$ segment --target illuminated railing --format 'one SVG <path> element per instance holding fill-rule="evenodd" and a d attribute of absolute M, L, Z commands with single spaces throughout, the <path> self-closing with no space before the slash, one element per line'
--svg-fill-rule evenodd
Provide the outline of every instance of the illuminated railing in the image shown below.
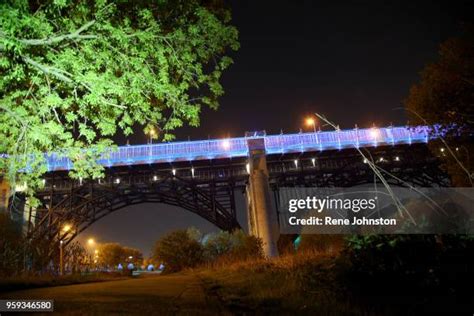
<path fill-rule="evenodd" d="M 225 158 L 244 157 L 248 155 L 248 147 L 247 140 L 251 138 L 264 138 L 266 151 L 268 154 L 298 152 L 322 151 L 327 150 L 338 150 L 350 148 L 367 147 L 428 142 L 431 130 L 427 127 L 422 126 L 417 128 L 397 127 L 360 129 L 291 134 L 246 137 L 223 139 L 164 143 L 143 145 L 121 146 L 116 151 L 109 154 L 107 158 L 99 160 L 100 164 L 108 167 L 124 165 L 135 165 L 168 162 L 204 160 Z M 72 169 L 72 164 L 69 158 L 52 155 L 47 158 L 49 171 Z"/>

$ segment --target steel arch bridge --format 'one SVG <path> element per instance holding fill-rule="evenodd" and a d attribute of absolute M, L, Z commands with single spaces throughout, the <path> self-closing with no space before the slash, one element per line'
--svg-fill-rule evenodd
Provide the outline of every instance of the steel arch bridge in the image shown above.
<path fill-rule="evenodd" d="M 383 173 L 390 184 L 400 186 L 414 185 L 424 187 L 449 185 L 449 178 L 439 169 L 439 159 L 431 154 L 427 146 L 431 133 L 428 127 L 407 128 L 403 127 L 377 128 L 267 136 L 263 133 L 255 133 L 243 138 L 129 146 L 120 147 L 118 151 L 98 161 L 106 167 L 105 178 L 98 180 L 74 180 L 68 177 L 71 162 L 54 154 L 47 156 L 49 170 L 44 179 L 45 187 L 35 195 L 41 202 L 41 206 L 32 210 L 27 203 L 21 209 L 30 240 L 48 239 L 53 245 L 61 241 L 66 244 L 72 241 L 77 235 L 102 217 L 127 206 L 142 203 L 162 203 L 181 207 L 198 215 L 224 230 L 232 230 L 241 227 L 236 218 L 235 194 L 239 191 L 247 192 L 251 178 L 253 143 L 260 144 L 258 150 L 264 153 L 268 185 L 273 196 L 274 204 L 278 204 L 279 190 L 283 187 L 346 187 L 381 181 L 374 174 L 368 162 L 363 160 L 360 151 Z M 61 229 L 66 223 L 74 228 L 66 233 Z M 52 256 L 59 247 L 51 247 Z"/>
<path fill-rule="evenodd" d="M 42 203 L 42 207 L 29 211 L 28 229 L 30 238 L 34 239 L 46 237 L 54 243 L 60 240 L 67 244 L 96 221 L 109 214 L 126 206 L 144 203 L 160 203 L 177 206 L 192 212 L 209 221 L 221 229 L 230 231 L 241 227 L 236 218 L 235 196 L 239 191 L 244 192 L 248 182 L 247 158 L 224 159 L 195 162 L 192 166 L 186 162 L 114 167 L 107 170 L 105 178 L 98 181 L 72 181 L 65 172 L 54 172 L 47 175 L 45 189 L 36 195 Z M 339 151 L 305 152 L 267 155 L 270 188 L 275 202 L 278 206 L 280 187 L 349 187 L 380 181 L 357 151 L 348 149 Z M 420 187 L 437 186 L 449 186 L 449 178 L 439 169 L 439 160 L 432 156 L 426 144 L 375 147 L 365 149 L 391 185 L 402 186 L 412 185 Z M 74 227 L 73 232 L 63 232 L 61 229 L 65 223 Z"/>

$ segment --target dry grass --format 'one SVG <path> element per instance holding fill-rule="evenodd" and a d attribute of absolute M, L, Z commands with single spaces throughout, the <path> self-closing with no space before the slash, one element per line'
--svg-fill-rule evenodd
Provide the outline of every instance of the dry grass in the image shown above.
<path fill-rule="evenodd" d="M 369 309 L 354 306 L 347 300 L 343 299 L 344 294 L 337 281 L 337 277 L 343 264 L 339 262 L 336 265 L 337 258 L 336 254 L 313 251 L 306 251 L 295 254 L 289 254 L 270 260 L 263 259 L 228 262 L 216 262 L 211 265 L 194 270 L 201 278 L 208 294 L 218 300 L 234 313 L 252 313 L 256 312 L 284 314 L 289 313 L 314 313 L 326 315 L 333 314 L 370 315 L 375 313 Z"/>

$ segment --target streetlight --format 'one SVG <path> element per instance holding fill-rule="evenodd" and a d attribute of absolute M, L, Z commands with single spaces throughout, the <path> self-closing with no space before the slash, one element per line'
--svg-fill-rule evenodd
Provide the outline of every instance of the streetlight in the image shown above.
<path fill-rule="evenodd" d="M 71 230 L 71 225 L 67 224 L 65 224 L 62 229 L 63 231 L 63 232 L 67 233 L 68 232 Z"/>
<path fill-rule="evenodd" d="M 60 275 L 62 276 L 64 273 L 64 267 L 63 250 L 63 240 L 60 240 Z"/>
<path fill-rule="evenodd" d="M 150 140 L 150 144 L 152 144 L 153 138 L 156 134 L 156 132 L 154 128 L 151 128 L 149 131 Z"/>
<path fill-rule="evenodd" d="M 316 134 L 316 120 L 312 117 L 307 117 L 305 123 L 306 121 L 306 125 L 311 127 L 312 125 L 313 129 L 313 130 Z"/>
<path fill-rule="evenodd" d="M 89 238 L 87 241 L 87 243 L 89 246 L 93 246 L 95 244 L 95 240 L 93 238 Z"/>

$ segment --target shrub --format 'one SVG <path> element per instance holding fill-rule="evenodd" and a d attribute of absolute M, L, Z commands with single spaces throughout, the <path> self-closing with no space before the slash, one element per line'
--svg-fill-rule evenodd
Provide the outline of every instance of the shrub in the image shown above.
<path fill-rule="evenodd" d="M 203 247 L 199 242 L 192 238 L 186 230 L 177 230 L 165 235 L 156 242 L 154 250 L 154 257 L 158 262 L 162 262 L 165 266 L 165 272 L 176 272 L 188 268 L 194 267 L 203 262 Z"/>
<path fill-rule="evenodd" d="M 304 252 L 308 251 L 322 253 L 336 253 L 340 251 L 343 247 L 344 243 L 344 238 L 342 235 L 332 234 L 323 234 L 319 235 L 315 234 L 301 234 L 301 241 L 298 247 L 298 251 L 302 251 Z"/>

